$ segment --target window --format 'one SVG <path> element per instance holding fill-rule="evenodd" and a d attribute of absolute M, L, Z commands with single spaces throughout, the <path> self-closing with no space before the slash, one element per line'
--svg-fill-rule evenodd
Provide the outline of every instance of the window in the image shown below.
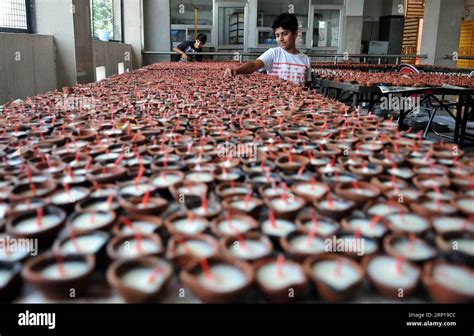
<path fill-rule="evenodd" d="M 93 37 L 108 41 L 109 40 L 122 42 L 123 40 L 122 21 L 123 15 L 122 0 L 91 0 L 91 32 Z"/>
<path fill-rule="evenodd" d="M 212 47 L 213 11 L 213 0 L 171 0 L 170 5 L 171 40 L 172 44 L 175 46 L 186 40 L 195 40 L 195 22 L 197 27 L 197 34 L 202 33 L 207 34 L 207 41 L 205 47 Z"/>
<path fill-rule="evenodd" d="M 31 23 L 31 5 L 30 0 L 2 0 L 0 3 L 0 32 L 11 32 L 30 33 L 32 32 Z"/>
<path fill-rule="evenodd" d="M 313 47 L 326 48 L 332 48 L 336 49 L 339 47 L 340 43 L 339 39 L 340 35 L 341 19 L 341 10 L 335 9 L 318 9 L 318 8 L 314 10 L 313 33 Z"/>
<path fill-rule="evenodd" d="M 306 35 L 308 24 L 308 0 L 259 0 L 258 3 L 257 26 L 258 45 L 275 45 L 276 41 L 272 31 L 271 26 L 274 20 L 279 14 L 289 12 L 295 14 L 298 20 L 298 37 L 296 43 L 296 47 L 304 47 L 306 43 Z"/>

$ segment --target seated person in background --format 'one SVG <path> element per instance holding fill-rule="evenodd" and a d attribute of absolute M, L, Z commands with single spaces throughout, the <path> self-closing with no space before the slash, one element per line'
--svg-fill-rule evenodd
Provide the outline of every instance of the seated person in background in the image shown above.
<path fill-rule="evenodd" d="M 309 57 L 297 50 L 295 46 L 298 32 L 298 23 L 295 14 L 283 13 L 278 16 L 272 24 L 272 28 L 275 35 L 278 47 L 271 48 L 261 55 L 257 60 L 248 62 L 240 66 L 233 68 L 227 68 L 225 71 L 225 77 L 231 77 L 240 74 L 249 74 L 264 68 L 269 75 L 273 76 L 277 76 L 282 79 L 291 81 L 298 85 L 302 85 L 311 81 L 311 67 Z"/>
<path fill-rule="evenodd" d="M 176 47 L 173 47 L 172 50 L 180 54 L 174 56 L 174 61 L 178 62 L 179 61 L 202 61 L 202 55 L 193 55 L 200 52 L 202 52 L 202 48 L 207 41 L 207 37 L 205 34 L 199 33 L 195 41 L 185 41 L 181 43 Z"/>

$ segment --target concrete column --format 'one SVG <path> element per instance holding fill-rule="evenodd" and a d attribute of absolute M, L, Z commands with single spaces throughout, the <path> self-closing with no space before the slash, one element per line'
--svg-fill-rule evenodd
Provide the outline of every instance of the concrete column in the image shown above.
<path fill-rule="evenodd" d="M 457 63 L 451 59 L 444 60 L 444 55 L 450 55 L 458 50 L 460 31 L 460 25 L 464 10 L 464 0 L 431 0 L 426 2 L 422 32 L 421 49 L 421 54 L 427 54 L 429 58 L 420 60 L 422 64 L 428 64 L 441 65 L 455 67 Z"/>
<path fill-rule="evenodd" d="M 74 33 L 74 25 L 72 9 L 72 0 L 44 0 L 35 2 L 36 25 L 38 34 L 53 35 L 56 49 L 56 60 L 57 88 L 74 85 L 77 81 L 75 44 Z"/>
<path fill-rule="evenodd" d="M 151 51 L 171 51 L 170 26 L 170 2 L 167 0 L 155 1 L 157 0 L 143 0 L 143 10 L 144 44 L 144 50 Z M 160 61 L 170 61 L 170 56 L 145 55 L 143 61 L 144 64 L 149 64 Z"/>
<path fill-rule="evenodd" d="M 347 1 L 345 7 L 345 13 L 346 17 L 345 28 L 344 43 L 343 50 L 339 50 L 339 52 L 347 52 L 350 54 L 356 54 L 361 52 L 362 43 L 361 45 L 362 38 L 363 24 L 364 0 L 354 0 L 352 1 Z"/>
<path fill-rule="evenodd" d="M 142 0 L 127 0 L 123 2 L 124 17 L 125 19 L 123 23 L 124 25 L 124 42 L 132 46 L 132 53 L 133 69 L 141 68 L 142 64 L 142 33 L 143 25 L 141 16 L 142 14 Z"/>
<path fill-rule="evenodd" d="M 53 35 L 56 49 L 57 88 L 61 88 L 65 86 L 72 86 L 79 82 L 85 83 L 94 81 L 94 72 L 92 45 L 90 27 L 90 5 L 89 1 L 77 0 L 43 0 L 35 2 L 36 24 L 38 34 L 42 34 Z"/>

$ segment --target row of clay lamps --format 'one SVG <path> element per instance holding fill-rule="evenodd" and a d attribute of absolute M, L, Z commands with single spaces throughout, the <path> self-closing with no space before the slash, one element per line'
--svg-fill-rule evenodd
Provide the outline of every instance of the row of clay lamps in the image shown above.
<path fill-rule="evenodd" d="M 380 85 L 406 87 L 439 87 L 444 84 L 467 88 L 474 88 L 474 78 L 467 75 L 460 74 L 456 75 L 425 73 L 418 73 L 408 74 L 392 72 L 369 72 L 357 70 L 339 69 L 321 69 L 317 68 L 312 70 L 315 77 L 340 82 L 355 84 L 362 86 L 378 86 Z"/>
<path fill-rule="evenodd" d="M 0 118 L 1 179 L 0 184 L 2 246 L 15 243 L 18 238 L 38 240 L 41 249 L 38 257 L 25 250 L 0 249 L 0 299 L 14 299 L 20 292 L 23 280 L 40 290 L 47 299 L 68 300 L 71 287 L 84 296 L 97 277 L 103 277 L 126 302 L 159 302 L 163 296 L 179 303 L 178 292 L 168 286 L 180 282 L 202 302 L 282 302 L 303 300 L 348 301 L 365 291 L 381 294 L 398 302 L 412 295 L 441 302 L 472 302 L 474 166 L 471 159 L 454 145 L 431 142 L 409 131 L 399 133 L 396 122 L 353 112 L 339 102 L 329 100 L 307 89 L 261 74 L 224 79 L 222 75 L 227 63 L 180 64 L 161 63 L 99 82 L 48 93 L 4 106 Z"/>

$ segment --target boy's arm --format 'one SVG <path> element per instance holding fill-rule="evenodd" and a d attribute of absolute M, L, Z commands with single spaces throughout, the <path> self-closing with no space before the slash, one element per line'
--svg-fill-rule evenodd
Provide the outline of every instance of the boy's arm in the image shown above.
<path fill-rule="evenodd" d="M 224 75 L 227 77 L 232 77 L 238 74 L 250 74 L 264 67 L 264 63 L 260 60 L 256 60 L 254 61 L 250 61 L 243 64 L 238 67 L 234 68 L 227 68 Z"/>
<path fill-rule="evenodd" d="M 183 42 L 177 46 L 172 48 L 173 51 L 179 53 L 183 59 L 187 59 L 187 54 L 182 50 L 186 48 L 186 44 L 187 43 Z"/>

